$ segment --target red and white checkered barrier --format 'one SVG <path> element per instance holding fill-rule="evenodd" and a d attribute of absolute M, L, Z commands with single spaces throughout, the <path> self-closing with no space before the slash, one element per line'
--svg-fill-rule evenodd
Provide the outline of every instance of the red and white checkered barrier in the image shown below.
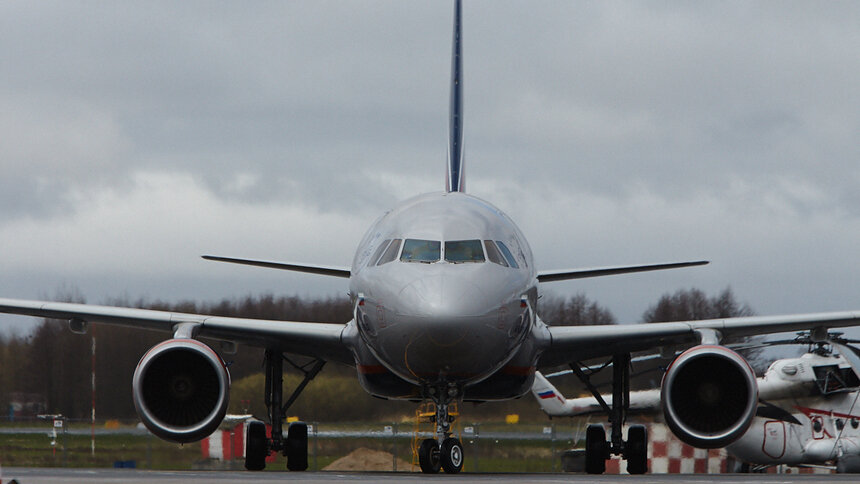
<path fill-rule="evenodd" d="M 664 424 L 651 423 L 645 425 L 648 432 L 648 465 L 649 473 L 659 474 L 672 473 L 722 473 L 726 471 L 727 453 L 722 449 L 714 449 L 710 450 L 698 449 L 683 443 L 674 436 Z M 626 462 L 614 455 L 611 460 L 606 461 L 606 474 L 626 474 Z M 626 436 L 627 429 L 623 432 Z"/>
<path fill-rule="evenodd" d="M 657 423 L 644 424 L 648 431 L 649 442 L 648 447 L 648 472 L 653 474 L 698 473 L 714 474 L 728 472 L 727 465 L 730 459 L 728 453 L 723 449 L 697 449 L 682 442 L 673 435 L 666 425 Z M 828 474 L 834 472 L 828 468 L 789 467 L 784 465 L 768 467 L 766 473 L 807 474 Z M 626 474 L 626 462 L 614 455 L 611 460 L 606 461 L 606 474 Z M 624 432 L 626 436 L 626 427 Z"/>
<path fill-rule="evenodd" d="M 245 420 L 232 428 L 224 430 L 218 430 L 205 439 L 201 440 L 201 452 L 204 459 L 213 459 L 225 461 L 235 459 L 245 458 L 245 448 L 244 446 L 246 439 L 248 420 Z M 274 453 L 266 458 L 267 463 L 274 463 L 277 457 Z M 271 436 L 271 426 L 266 424 L 266 434 Z"/>

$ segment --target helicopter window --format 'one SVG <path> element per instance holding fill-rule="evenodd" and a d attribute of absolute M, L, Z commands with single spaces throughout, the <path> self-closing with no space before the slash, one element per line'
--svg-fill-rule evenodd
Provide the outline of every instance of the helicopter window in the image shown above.
<path fill-rule="evenodd" d="M 438 241 L 415 239 L 406 239 L 400 260 L 406 262 L 415 262 L 432 263 L 440 260 L 441 247 L 441 243 Z"/>
<path fill-rule="evenodd" d="M 495 243 L 491 240 L 485 240 L 484 242 L 486 249 L 487 257 L 491 262 L 507 267 L 509 266 L 502 255 Z"/>
<path fill-rule="evenodd" d="M 842 431 L 842 430 L 844 427 L 844 421 L 841 419 L 836 419 L 835 422 L 835 426 L 837 431 Z"/>
<path fill-rule="evenodd" d="M 850 368 L 840 368 L 840 372 L 843 380 L 847 387 L 854 388 L 860 386 L 860 381 L 854 371 Z"/>
<path fill-rule="evenodd" d="M 850 422 L 853 429 L 857 429 L 860 424 L 857 419 L 851 419 L 851 421 Z"/>
<path fill-rule="evenodd" d="M 390 262 L 396 259 L 400 248 L 401 243 L 401 239 L 394 239 L 390 244 L 386 250 L 377 263 L 377 265 L 382 265 L 386 263 Z"/>
<path fill-rule="evenodd" d="M 851 388 L 855 388 L 860 385 L 860 381 L 850 368 L 841 368 L 837 365 L 824 365 L 812 367 L 816 378 L 816 383 L 822 395 L 826 395 L 837 392 L 846 391 Z"/>
<path fill-rule="evenodd" d="M 480 240 L 463 240 L 459 241 L 445 241 L 445 261 L 456 263 L 473 262 L 484 262 L 485 258 L 481 242 Z"/>
<path fill-rule="evenodd" d="M 515 260 L 512 253 L 504 243 L 500 241 L 496 241 L 497 245 L 500 250 L 504 255 L 510 266 L 511 267 L 517 269 L 518 265 Z"/>
<path fill-rule="evenodd" d="M 382 254 L 388 246 L 392 239 L 386 239 L 380 243 L 378 248 L 373 255 L 369 260 L 368 264 L 369 266 L 376 265 Z"/>

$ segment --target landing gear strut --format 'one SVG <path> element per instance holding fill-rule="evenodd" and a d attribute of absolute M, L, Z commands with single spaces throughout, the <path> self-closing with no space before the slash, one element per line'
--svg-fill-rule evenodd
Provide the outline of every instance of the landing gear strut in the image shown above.
<path fill-rule="evenodd" d="M 431 474 L 438 473 L 440 469 L 449 474 L 459 473 L 463 469 L 464 459 L 463 447 L 459 439 L 455 438 L 451 429 L 451 424 L 456 418 L 449 413 L 449 395 L 434 391 L 430 394 L 440 395 L 433 398 L 435 405 L 435 415 L 433 419 L 436 429 L 436 438 L 429 438 L 422 440 L 418 450 L 419 465 L 423 473 Z M 456 396 L 456 389 L 453 389 L 454 393 L 450 396 Z"/>
<path fill-rule="evenodd" d="M 265 350 L 265 399 L 272 427 L 271 436 L 267 439 L 265 424 L 259 421 L 249 422 L 246 440 L 246 452 L 245 468 L 249 470 L 264 470 L 266 457 L 273 452 L 281 452 L 287 459 L 287 468 L 292 471 L 304 471 L 308 468 L 307 449 L 307 425 L 303 422 L 292 422 L 288 429 L 287 438 L 284 439 L 282 426 L 288 409 L 295 401 L 307 385 L 319 372 L 325 364 L 324 360 L 314 360 L 305 365 L 299 365 L 286 358 L 282 353 L 274 350 Z M 283 364 L 285 360 L 304 374 L 303 380 L 296 388 L 284 404 L 283 401 Z"/>
<path fill-rule="evenodd" d="M 586 431 L 586 472 L 590 474 L 602 474 L 605 470 L 605 461 L 613 455 L 620 455 L 627 460 L 627 471 L 631 474 L 643 474 L 647 472 L 647 429 L 640 425 L 629 426 L 626 443 L 622 438 L 623 425 L 626 419 L 626 413 L 629 408 L 629 375 L 630 353 L 613 354 L 612 365 L 613 374 L 612 383 L 613 392 L 611 409 L 606 403 L 596 388 L 591 384 L 589 374 L 584 373 L 579 364 L 572 364 L 571 369 L 595 397 L 608 416 L 611 424 L 610 440 L 606 442 L 606 437 L 603 425 L 597 424 L 589 425 Z"/>

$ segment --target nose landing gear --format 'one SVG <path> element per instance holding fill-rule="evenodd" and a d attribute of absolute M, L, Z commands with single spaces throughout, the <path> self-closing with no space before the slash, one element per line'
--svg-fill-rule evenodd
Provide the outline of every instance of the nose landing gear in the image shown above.
<path fill-rule="evenodd" d="M 459 439 L 453 436 L 452 425 L 459 415 L 456 402 L 435 403 L 431 401 L 422 404 L 416 413 L 415 427 L 413 435 L 413 465 L 417 461 L 422 472 L 428 474 L 435 474 L 441 470 L 450 474 L 458 473 L 462 470 L 464 462 L 463 446 Z M 433 430 L 438 438 L 426 438 L 419 441 L 419 435 L 428 433 L 427 429 L 422 430 L 422 424 L 435 424 Z"/>

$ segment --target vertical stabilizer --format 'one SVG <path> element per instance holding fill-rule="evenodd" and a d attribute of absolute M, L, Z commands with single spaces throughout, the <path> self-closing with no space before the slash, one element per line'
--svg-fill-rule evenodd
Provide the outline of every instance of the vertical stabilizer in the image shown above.
<path fill-rule="evenodd" d="M 451 90 L 450 97 L 448 169 L 446 178 L 448 192 L 465 192 L 465 181 L 463 157 L 463 106 L 462 83 L 462 69 L 461 0 L 455 0 L 455 6 L 452 57 Z"/>
<path fill-rule="evenodd" d="M 561 416 L 567 414 L 567 402 L 563 395 L 538 371 L 535 374 L 535 379 L 531 391 L 538 402 L 542 410 L 549 416 Z"/>

